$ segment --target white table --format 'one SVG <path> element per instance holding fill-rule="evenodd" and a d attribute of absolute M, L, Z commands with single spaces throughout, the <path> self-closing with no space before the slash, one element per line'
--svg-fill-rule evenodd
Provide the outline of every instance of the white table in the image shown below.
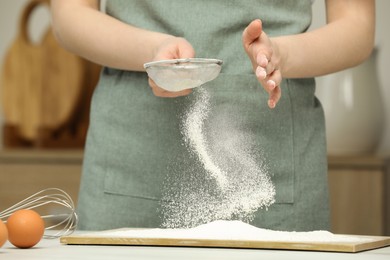
<path fill-rule="evenodd" d="M 59 259 L 74 259 L 87 260 L 91 259 L 96 260 L 136 259 L 183 260 L 209 260 L 223 259 L 228 260 L 234 259 L 253 260 L 269 260 L 276 259 L 281 260 L 285 259 L 292 260 L 306 260 L 304 259 L 317 260 L 328 259 L 335 260 L 346 260 L 350 259 L 357 260 L 363 259 L 372 260 L 390 260 L 390 247 L 389 247 L 357 253 L 340 253 L 318 252 L 300 251 L 278 250 L 240 249 L 206 248 L 172 247 L 127 246 L 109 246 L 61 245 L 58 239 L 51 240 L 43 239 L 39 244 L 30 249 L 20 249 L 16 248 L 8 242 L 0 249 L 0 260 L 23 260 L 46 259 L 54 260 Z"/>

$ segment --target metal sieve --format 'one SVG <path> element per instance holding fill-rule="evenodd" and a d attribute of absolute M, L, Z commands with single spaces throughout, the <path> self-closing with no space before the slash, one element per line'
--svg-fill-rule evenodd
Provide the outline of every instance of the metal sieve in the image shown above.
<path fill-rule="evenodd" d="M 215 59 L 195 58 L 189 58 L 185 59 L 181 59 L 163 60 L 146 63 L 143 65 L 149 77 L 160 87 L 168 91 L 175 92 L 198 87 L 216 78 L 219 74 L 221 70 L 222 60 Z"/>

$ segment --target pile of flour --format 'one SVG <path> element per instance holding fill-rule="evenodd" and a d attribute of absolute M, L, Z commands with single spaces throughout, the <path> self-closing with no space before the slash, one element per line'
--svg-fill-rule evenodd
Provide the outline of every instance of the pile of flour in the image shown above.
<path fill-rule="evenodd" d="M 273 231 L 273 230 L 258 228 L 240 221 L 223 221 L 216 221 L 188 229 L 140 229 L 118 230 L 102 232 L 101 236 L 108 237 L 114 237 L 119 238 L 123 237 L 132 238 L 159 238 L 182 239 L 202 239 L 225 240 L 237 240 L 277 242 L 292 242 L 329 243 L 357 243 L 370 242 L 376 238 L 369 237 L 360 237 L 344 235 L 336 235 L 330 232 L 320 230 L 316 231 L 302 232 Z M 92 235 L 96 238 L 96 233 Z"/>
<path fill-rule="evenodd" d="M 261 150 L 256 145 L 253 134 L 247 129 L 243 128 L 230 111 L 217 110 L 211 105 L 212 101 L 206 89 L 199 88 L 194 102 L 184 114 L 182 121 L 182 132 L 185 146 L 192 158 L 183 158 L 186 162 L 196 161 L 199 167 L 195 167 L 189 163 L 188 165 L 178 165 L 172 170 L 180 172 L 176 177 L 168 180 L 166 187 L 176 187 L 166 189 L 163 199 L 162 208 L 163 222 L 162 226 L 166 228 L 190 228 L 217 220 L 241 220 L 247 222 L 253 219 L 255 211 L 268 207 L 274 203 L 275 188 L 268 173 L 267 165 Z"/>

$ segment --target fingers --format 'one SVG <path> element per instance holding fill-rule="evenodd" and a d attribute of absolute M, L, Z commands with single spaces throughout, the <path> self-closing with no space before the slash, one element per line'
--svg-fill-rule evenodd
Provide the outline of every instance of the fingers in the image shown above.
<path fill-rule="evenodd" d="M 153 80 L 149 78 L 149 85 L 151 88 L 154 95 L 158 97 L 163 97 L 172 98 L 184 96 L 189 95 L 192 91 L 192 89 L 188 89 L 176 92 L 171 92 L 163 89 L 158 86 Z"/>
<path fill-rule="evenodd" d="M 263 85 L 269 95 L 268 106 L 271 108 L 275 108 L 281 96 L 281 89 L 280 85 L 282 80 L 282 78 L 281 74 L 279 70 L 274 70 L 272 74 L 266 80 L 265 84 Z"/>
<path fill-rule="evenodd" d="M 183 40 L 182 47 L 178 48 L 179 53 L 178 56 L 180 58 L 191 58 L 195 57 L 195 51 L 190 43 L 184 39 Z"/>
<path fill-rule="evenodd" d="M 255 19 L 257 20 L 252 21 L 245 29 L 242 36 L 242 41 L 244 46 L 247 51 L 249 47 L 255 40 L 257 40 L 261 34 L 262 30 L 262 24 L 260 20 L 259 19 Z"/>
<path fill-rule="evenodd" d="M 267 57 L 266 53 L 258 51 L 260 52 L 257 54 L 256 61 L 259 67 L 260 66 L 264 68 L 269 64 L 270 57 L 273 55 L 268 54 L 268 55 Z"/>
<path fill-rule="evenodd" d="M 270 108 L 274 108 L 280 99 L 281 95 L 281 90 L 280 85 L 282 80 L 282 76 L 279 67 L 280 59 L 277 49 L 275 52 L 274 46 L 270 39 L 264 31 L 262 31 L 262 22 L 258 19 L 251 22 L 245 29 L 242 36 L 243 45 L 252 63 L 256 76 L 263 87 L 269 95 L 268 105 Z"/>
<path fill-rule="evenodd" d="M 265 88 L 269 95 L 268 104 L 269 108 L 273 109 L 274 107 L 275 109 L 276 105 L 280 99 L 281 95 L 281 90 L 280 85 L 278 85 L 276 84 L 274 79 L 270 79 L 266 82 L 265 87 Z"/>
<path fill-rule="evenodd" d="M 274 57 L 272 48 L 267 50 L 268 51 L 263 50 L 259 50 L 257 54 L 255 67 L 257 65 L 255 72 L 257 78 L 269 95 L 268 106 L 271 108 L 275 108 L 281 96 L 281 90 L 280 85 L 282 80 L 282 76 L 277 64 L 279 63 L 277 58 Z"/>
<path fill-rule="evenodd" d="M 271 109 L 275 108 L 277 103 L 279 100 L 281 96 L 281 90 L 280 86 L 276 86 L 273 91 L 270 92 L 269 96 L 268 105 Z"/>
<path fill-rule="evenodd" d="M 271 108 L 275 108 L 276 105 L 280 99 L 281 95 L 281 90 L 280 85 L 282 80 L 282 76 L 280 70 L 274 68 L 274 66 L 271 62 L 267 62 L 265 68 L 258 66 L 256 70 L 256 76 L 263 87 L 267 92 L 269 95 L 268 106 Z M 267 72 L 271 71 L 271 73 Z"/>

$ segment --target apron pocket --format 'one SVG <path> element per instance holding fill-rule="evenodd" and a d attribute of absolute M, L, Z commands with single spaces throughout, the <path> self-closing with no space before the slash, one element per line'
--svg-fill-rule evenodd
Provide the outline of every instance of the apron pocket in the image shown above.
<path fill-rule="evenodd" d="M 113 195 L 127 196 L 131 197 L 158 201 L 160 197 L 159 190 L 154 188 L 159 188 L 153 185 L 147 183 L 147 180 L 143 180 L 140 182 L 133 181 L 131 182 L 127 182 L 124 180 L 129 179 L 126 175 L 120 173 L 116 173 L 112 171 L 107 171 L 104 184 L 104 189 L 105 193 Z"/>
<path fill-rule="evenodd" d="M 169 159 L 170 154 L 178 153 L 177 149 L 181 148 L 177 112 L 178 104 L 181 100 L 159 98 L 154 96 L 147 82 L 146 73 L 140 73 L 111 70 L 105 71 L 104 80 L 101 86 L 100 95 L 105 97 L 104 103 L 104 108 L 97 107 L 100 116 L 103 112 L 108 116 L 98 119 L 103 121 L 104 129 L 99 129 L 104 137 L 101 147 L 104 147 L 105 169 L 104 189 L 106 193 L 145 199 L 159 200 L 161 196 L 161 188 L 167 172 L 166 163 Z"/>

